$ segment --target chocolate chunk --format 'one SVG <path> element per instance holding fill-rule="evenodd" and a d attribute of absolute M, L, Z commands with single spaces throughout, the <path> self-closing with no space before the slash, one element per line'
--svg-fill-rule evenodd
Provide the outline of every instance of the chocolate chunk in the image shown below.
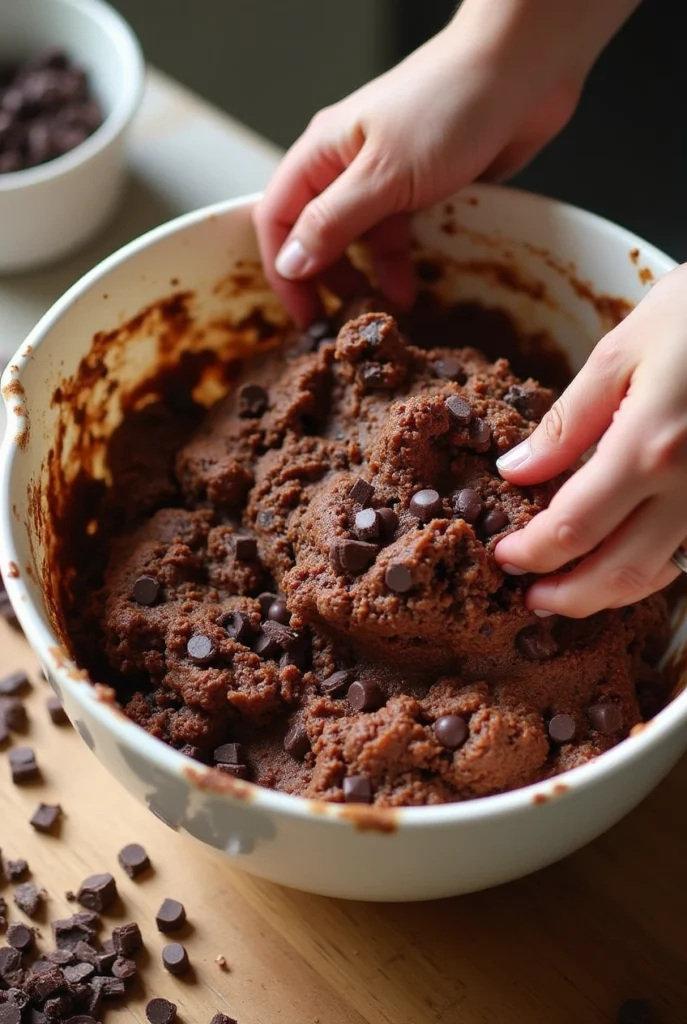
<path fill-rule="evenodd" d="M 46 1001 L 43 1006 L 43 1013 L 49 1021 L 54 1021 L 59 1024 L 67 1019 L 71 1014 L 74 1007 L 72 997 L 67 993 L 62 993 Z"/>
<path fill-rule="evenodd" d="M 90 985 L 91 989 L 95 992 L 99 992 L 104 998 L 117 998 L 125 995 L 125 987 L 124 983 L 121 979 L 112 977 L 96 977 L 91 980 Z"/>
<path fill-rule="evenodd" d="M 273 659 L 280 656 L 283 649 L 276 639 L 267 632 L 263 626 L 252 646 L 252 650 L 263 659 Z"/>
<path fill-rule="evenodd" d="M 558 644 L 552 635 L 536 626 L 523 628 L 516 638 L 516 645 L 521 654 L 529 660 L 535 661 L 552 659 L 558 652 Z"/>
<path fill-rule="evenodd" d="M 374 541 L 378 539 L 380 535 L 381 520 L 378 512 L 372 508 L 365 508 L 358 511 L 355 516 L 354 525 L 354 530 L 357 538 L 363 541 Z"/>
<path fill-rule="evenodd" d="M 148 1002 L 145 1008 L 145 1015 L 150 1024 L 173 1024 L 176 1018 L 177 1010 L 177 1006 L 168 1000 L 160 997 L 155 997 Z"/>
<path fill-rule="evenodd" d="M 227 633 L 239 643 L 245 645 L 253 634 L 254 630 L 250 616 L 246 613 L 241 611 L 235 611 L 232 616 L 224 621 L 223 626 Z"/>
<path fill-rule="evenodd" d="M 357 575 L 363 572 L 374 563 L 379 549 L 377 545 L 360 541 L 340 538 L 333 542 L 330 551 L 330 560 L 334 568 L 351 575 Z"/>
<path fill-rule="evenodd" d="M 22 956 L 20 952 L 11 946 L 0 947 L 0 978 L 9 983 L 10 979 L 22 968 Z"/>
<path fill-rule="evenodd" d="M 77 900 L 82 906 L 99 913 L 107 909 L 117 899 L 117 889 L 114 877 L 108 873 L 100 873 L 87 877 L 81 884 L 77 893 Z"/>
<path fill-rule="evenodd" d="M 64 976 L 67 982 L 71 985 L 76 985 L 89 979 L 95 974 L 95 966 L 87 962 L 82 962 L 71 966 L 65 966 L 63 969 Z"/>
<path fill-rule="evenodd" d="M 210 637 L 203 634 L 196 634 L 190 638 L 187 644 L 187 652 L 189 657 L 195 664 L 203 667 L 209 665 L 216 656 L 216 649 Z"/>
<path fill-rule="evenodd" d="M 380 528 L 380 532 L 383 540 L 388 541 L 393 538 L 398 526 L 398 516 L 394 510 L 390 508 L 383 507 L 377 510 L 377 516 Z"/>
<path fill-rule="evenodd" d="M 443 511 L 441 498 L 437 491 L 433 489 L 427 488 L 417 492 L 411 497 L 409 508 L 410 513 L 418 518 L 422 523 L 429 523 L 432 519 L 443 516 Z"/>
<path fill-rule="evenodd" d="M 183 904 L 173 899 L 166 898 L 162 903 L 156 915 L 156 923 L 159 931 L 164 932 L 169 932 L 174 931 L 182 927 L 186 920 L 186 913 Z"/>
<path fill-rule="evenodd" d="M 20 694 L 24 691 L 29 688 L 30 684 L 27 672 L 20 670 L 12 673 L 0 679 L 0 696 L 14 697 Z"/>
<path fill-rule="evenodd" d="M 467 375 L 461 362 L 455 355 L 446 355 L 436 360 L 432 363 L 432 367 L 437 377 L 453 381 L 460 384 L 464 384 L 467 379 Z"/>
<path fill-rule="evenodd" d="M 373 486 L 361 478 L 357 478 L 352 485 L 348 493 L 349 498 L 360 505 L 364 508 L 369 506 L 374 495 L 374 490 Z"/>
<path fill-rule="evenodd" d="M 134 922 L 130 922 L 114 928 L 112 934 L 112 940 L 115 952 L 120 956 L 129 956 L 142 948 L 143 942 L 140 930 L 138 924 Z"/>
<path fill-rule="evenodd" d="M 403 563 L 391 563 L 387 568 L 385 574 L 385 583 L 388 588 L 396 593 L 405 593 L 414 587 L 414 579 L 412 569 Z"/>
<path fill-rule="evenodd" d="M 244 780 L 248 778 L 248 769 L 246 765 L 232 765 L 219 763 L 214 766 L 216 770 L 236 778 Z"/>
<path fill-rule="evenodd" d="M 557 714 L 551 718 L 548 724 L 548 731 L 550 739 L 557 744 L 564 744 L 572 741 L 575 735 L 576 729 L 576 724 L 574 718 L 567 714 Z"/>
<path fill-rule="evenodd" d="M 259 595 L 258 600 L 260 604 L 262 619 L 267 618 L 270 606 L 277 600 L 279 595 L 267 592 L 264 592 Z"/>
<path fill-rule="evenodd" d="M 526 419 L 533 421 L 539 421 L 545 414 L 551 406 L 551 393 L 541 389 L 519 385 L 512 385 L 504 396 L 504 401 L 515 409 Z"/>
<path fill-rule="evenodd" d="M 621 708 L 618 705 L 610 703 L 600 703 L 588 707 L 588 715 L 593 729 L 604 735 L 610 735 L 619 730 L 623 727 L 623 717 Z"/>
<path fill-rule="evenodd" d="M 35 754 L 32 748 L 21 746 L 19 747 L 13 747 L 8 754 L 12 780 L 17 785 L 36 780 L 39 776 L 39 769 L 35 759 Z"/>
<path fill-rule="evenodd" d="M 56 725 L 66 724 L 70 721 L 59 699 L 55 694 L 51 694 L 46 701 L 46 707 L 51 720 Z"/>
<path fill-rule="evenodd" d="M 497 508 L 486 512 L 482 519 L 480 526 L 482 534 L 486 537 L 491 537 L 502 531 L 508 526 L 509 522 L 507 515 L 503 510 Z"/>
<path fill-rule="evenodd" d="M 13 1002 L 0 1003 L 0 1024 L 21 1024 L 21 1011 L 18 1005 Z M 2 169 L 0 164 L 0 170 Z"/>
<path fill-rule="evenodd" d="M 163 965 L 167 971 L 174 975 L 180 975 L 186 972 L 190 965 L 188 956 L 184 946 L 179 943 L 170 943 L 163 948 L 162 953 L 162 961 Z"/>
<path fill-rule="evenodd" d="M 81 943 L 88 943 L 96 936 L 96 926 L 86 920 L 80 915 L 75 915 L 69 918 L 55 920 L 51 923 L 56 946 L 61 949 L 74 950 Z"/>
<path fill-rule="evenodd" d="M 143 846 L 137 843 L 132 843 L 124 846 L 118 853 L 118 862 L 128 876 L 133 879 L 142 873 L 150 867 L 150 861 L 147 853 Z"/>
<path fill-rule="evenodd" d="M 304 725 L 299 722 L 294 722 L 288 730 L 284 738 L 284 748 L 295 760 L 302 760 L 310 750 L 311 746 L 307 731 Z"/>
<path fill-rule="evenodd" d="M 10 733 L 3 716 L 0 710 L 0 747 L 7 743 L 10 737 Z"/>
<path fill-rule="evenodd" d="M 56 949 L 45 954 L 45 960 L 51 963 L 62 967 L 76 963 L 77 957 L 74 951 L 60 949 Z"/>
<path fill-rule="evenodd" d="M 372 789 L 370 781 L 368 777 L 361 775 L 354 775 L 344 778 L 343 783 L 343 788 L 344 798 L 347 803 L 371 803 L 372 799 Z"/>
<path fill-rule="evenodd" d="M 481 418 L 476 417 L 471 420 L 469 427 L 469 436 L 478 451 L 484 451 L 488 449 L 491 444 L 492 434 L 491 428 L 488 422 Z"/>
<path fill-rule="evenodd" d="M 445 402 L 452 423 L 461 428 L 467 427 L 472 418 L 472 410 L 469 403 L 459 395 L 455 394 L 448 397 Z"/>
<path fill-rule="evenodd" d="M 135 977 L 137 973 L 137 967 L 134 961 L 125 957 L 117 957 L 112 965 L 111 970 L 115 978 L 125 982 Z"/>
<path fill-rule="evenodd" d="M 452 499 L 454 509 L 456 516 L 463 519 L 470 524 L 474 524 L 477 520 L 482 512 L 483 504 L 482 500 L 478 492 L 472 488 L 467 487 L 455 492 Z"/>
<path fill-rule="evenodd" d="M 619 1009 L 617 1019 L 617 1024 L 653 1024 L 654 1020 L 654 1016 L 649 1006 L 645 1001 L 637 999 L 631 999 L 624 1002 Z"/>
<path fill-rule="evenodd" d="M 22 701 L 17 697 L 2 697 L 0 700 L 0 711 L 7 727 L 14 732 L 20 732 L 25 730 L 28 723 L 28 718 L 26 708 Z"/>
<path fill-rule="evenodd" d="M 41 803 L 30 820 L 30 824 L 38 831 L 44 833 L 52 833 L 55 829 L 61 817 L 62 812 L 60 805 L 48 805 Z"/>
<path fill-rule="evenodd" d="M 213 760 L 219 763 L 236 765 L 245 763 L 245 758 L 243 748 L 240 743 L 233 742 L 229 742 L 217 747 L 213 753 Z"/>
<path fill-rule="evenodd" d="M 241 387 L 238 394 L 239 406 L 239 416 L 246 418 L 252 418 L 261 417 L 267 409 L 268 399 L 268 394 L 263 386 L 255 384 L 246 384 Z"/>
<path fill-rule="evenodd" d="M 319 689 L 322 694 L 333 698 L 342 696 L 348 689 L 354 679 L 354 672 L 351 670 L 338 670 L 324 680 L 319 685 Z"/>
<path fill-rule="evenodd" d="M 236 559 L 240 561 L 253 561 L 257 556 L 257 542 L 256 538 L 248 535 L 234 535 L 233 540 L 233 548 Z"/>
<path fill-rule="evenodd" d="M 287 626 L 291 619 L 291 613 L 288 611 L 285 598 L 281 597 L 277 597 L 272 603 L 268 609 L 267 614 L 267 619 Z"/>
<path fill-rule="evenodd" d="M 434 732 L 437 739 L 441 745 L 450 750 L 456 750 L 462 746 L 466 741 L 469 735 L 469 727 L 463 718 L 454 714 L 448 714 L 438 718 L 434 724 Z"/>
<path fill-rule="evenodd" d="M 55 965 L 48 965 L 47 969 L 31 976 L 29 984 L 30 989 L 38 1001 L 42 1002 L 55 996 L 67 988 L 67 984 L 62 969 Z"/>
<path fill-rule="evenodd" d="M 155 604 L 159 597 L 161 589 L 160 584 L 155 577 L 146 574 L 137 578 L 133 586 L 133 600 L 140 605 L 147 606 L 151 606 Z"/>
<path fill-rule="evenodd" d="M 378 708 L 385 703 L 386 697 L 378 683 L 373 680 L 355 680 L 349 687 L 347 694 L 347 699 L 355 711 L 364 711 L 373 710 Z"/>
<path fill-rule="evenodd" d="M 35 917 L 43 903 L 44 897 L 41 891 L 32 882 L 27 882 L 17 886 L 14 891 L 14 903 L 29 917 Z"/>
<path fill-rule="evenodd" d="M 5 869 L 7 877 L 10 882 L 15 882 L 19 881 L 28 873 L 29 869 L 28 862 L 24 859 L 18 858 L 20 859 L 8 859 L 5 866 Z"/>
<path fill-rule="evenodd" d="M 214 1015 L 210 1023 L 211 1024 L 237 1024 L 236 1019 L 229 1017 L 221 1012 Z"/>
<path fill-rule="evenodd" d="M 19 922 L 8 925 L 6 938 L 9 945 L 21 953 L 25 953 L 33 947 L 35 939 L 34 930 Z"/>

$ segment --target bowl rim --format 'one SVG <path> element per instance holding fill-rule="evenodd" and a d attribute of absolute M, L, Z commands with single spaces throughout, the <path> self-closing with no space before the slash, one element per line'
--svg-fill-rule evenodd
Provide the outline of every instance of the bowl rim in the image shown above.
<path fill-rule="evenodd" d="M 0 175 L 0 194 L 13 192 L 62 177 L 90 160 L 110 145 L 126 128 L 135 114 L 142 99 L 145 82 L 145 65 L 142 50 L 137 37 L 128 22 L 105 0 L 42 0 L 54 6 L 71 7 L 84 13 L 112 41 L 120 56 L 124 69 L 120 88 L 114 105 L 101 124 L 91 135 L 73 149 L 43 164 Z"/>
<path fill-rule="evenodd" d="M 604 777 L 617 774 L 687 727 L 687 689 L 677 695 L 642 729 L 589 762 L 542 781 L 503 793 L 440 805 L 384 808 L 360 808 L 360 819 L 369 811 L 377 823 L 390 822 L 394 829 L 468 826 L 473 822 L 531 811 L 552 799 L 566 799 L 595 787 Z M 87 705 L 89 714 L 123 746 L 134 749 L 154 766 L 194 787 L 196 773 L 201 780 L 207 769 L 146 732 L 100 696 L 83 672 L 68 657 L 55 633 L 44 624 L 25 585 L 22 572 L 17 576 L 5 572 L 4 584 L 27 640 L 47 669 L 79 706 Z M 129 258 L 196 225 L 254 205 L 261 193 L 253 193 L 209 205 L 182 215 L 155 228 L 122 247 L 86 273 L 57 300 L 28 335 L 2 376 L 2 393 L 9 413 L 10 385 L 21 380 L 21 372 L 55 324 L 77 299 Z M 238 791 L 199 783 L 217 799 L 244 806 L 248 794 L 251 807 L 293 818 L 333 822 L 341 826 L 355 826 L 357 805 L 342 805 L 284 793 L 251 783 L 240 783 Z M 592 230 L 614 233 L 628 250 L 638 248 L 667 271 L 677 264 L 668 255 L 628 230 L 593 213 L 555 199 L 509 187 L 481 183 L 462 190 L 462 195 L 470 194 L 485 198 L 498 194 L 513 202 L 555 211 L 559 216 L 581 222 Z M 21 432 L 23 415 L 11 415 L 0 450 L 0 557 L 4 567 L 21 562 L 14 540 L 15 521 L 12 511 L 11 489 L 14 464 L 20 453 L 16 438 Z"/>

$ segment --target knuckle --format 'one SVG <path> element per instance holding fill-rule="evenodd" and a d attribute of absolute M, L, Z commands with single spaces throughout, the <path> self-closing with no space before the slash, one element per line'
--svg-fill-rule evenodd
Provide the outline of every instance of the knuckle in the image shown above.
<path fill-rule="evenodd" d="M 639 454 L 639 469 L 642 474 L 648 476 L 662 475 L 669 472 L 684 461 L 687 456 L 687 430 L 683 425 L 666 426 L 644 439 Z"/>
<path fill-rule="evenodd" d="M 319 134 L 324 134 L 331 124 L 334 117 L 334 105 L 320 108 L 311 118 L 308 124 L 306 131 L 310 133 Z"/>
<path fill-rule="evenodd" d="M 392 145 L 369 147 L 360 171 L 374 195 L 383 195 L 387 201 L 391 200 L 391 210 L 395 212 L 412 208 L 412 185 L 397 151 Z"/>
<path fill-rule="evenodd" d="M 608 574 L 607 581 L 610 591 L 615 595 L 622 596 L 624 601 L 626 595 L 635 594 L 639 592 L 644 592 L 649 585 L 650 581 L 644 571 L 636 565 L 622 564 L 611 569 Z"/>
<path fill-rule="evenodd" d="M 326 194 L 322 193 L 311 201 L 303 212 L 301 219 L 300 227 L 310 237 L 322 239 L 325 243 L 329 242 L 335 233 L 337 222 L 336 212 Z"/>
<path fill-rule="evenodd" d="M 556 545 L 571 557 L 586 553 L 592 546 L 588 530 L 580 519 L 567 518 L 554 526 L 553 534 Z"/>
<path fill-rule="evenodd" d="M 615 332 L 611 332 L 601 339 L 590 355 L 589 366 L 597 380 L 610 383 L 616 380 L 621 373 L 625 359 L 625 352 L 615 336 Z"/>

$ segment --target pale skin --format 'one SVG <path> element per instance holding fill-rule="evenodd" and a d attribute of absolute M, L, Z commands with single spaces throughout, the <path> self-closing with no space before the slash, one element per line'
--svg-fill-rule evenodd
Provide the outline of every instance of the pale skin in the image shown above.
<path fill-rule="evenodd" d="M 407 215 L 448 196 L 475 179 L 500 180 L 516 172 L 567 123 L 575 108 L 585 79 L 597 56 L 639 0 L 465 0 L 450 25 L 397 67 L 316 116 L 285 157 L 255 213 L 256 228 L 268 278 L 299 324 L 305 326 L 319 314 L 318 280 L 343 292 L 356 287 L 356 276 L 345 257 L 346 247 L 359 238 L 367 240 L 381 291 L 402 308 L 413 302 L 414 286 L 408 243 Z M 527 441 L 497 461 L 500 474 L 517 485 L 538 484 L 571 467 L 596 444 L 596 452 L 562 487 L 549 506 L 524 529 L 506 537 L 496 546 L 495 558 L 506 572 L 543 574 L 527 591 L 527 605 L 538 614 L 583 617 L 605 608 L 627 605 L 663 588 L 679 574 L 670 559 L 687 534 L 687 264 L 668 274 L 623 322 L 600 341 L 586 364 Z M 574 559 L 580 560 L 574 571 L 555 574 Z"/>

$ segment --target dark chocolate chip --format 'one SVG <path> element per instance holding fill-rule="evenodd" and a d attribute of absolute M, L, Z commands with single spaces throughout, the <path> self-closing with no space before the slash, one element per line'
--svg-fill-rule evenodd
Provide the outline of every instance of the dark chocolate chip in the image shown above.
<path fill-rule="evenodd" d="M 374 563 L 379 549 L 377 545 L 361 541 L 340 538 L 333 542 L 330 549 L 330 561 L 335 568 L 350 575 L 360 575 Z"/>
<path fill-rule="evenodd" d="M 250 617 L 247 613 L 240 611 L 235 611 L 230 617 L 224 621 L 223 626 L 228 634 L 239 643 L 246 644 L 247 640 L 253 635 L 254 631 L 253 625 Z"/>
<path fill-rule="evenodd" d="M 62 812 L 60 805 L 48 805 L 41 803 L 30 820 L 30 824 L 38 831 L 44 833 L 50 833 L 54 831 L 61 817 Z"/>
<path fill-rule="evenodd" d="M 20 858 L 16 859 L 8 859 L 5 865 L 5 870 L 7 877 L 10 882 L 15 882 L 19 881 L 28 873 L 29 869 L 28 863 L 25 859 Z"/>
<path fill-rule="evenodd" d="M 9 945 L 21 953 L 25 953 L 33 947 L 35 939 L 35 934 L 33 929 L 20 922 L 15 922 L 8 926 L 6 938 Z"/>
<path fill-rule="evenodd" d="M 533 421 L 539 421 L 549 409 L 551 404 L 551 395 L 541 389 L 512 384 L 504 396 L 504 401 L 513 407 L 526 419 Z"/>
<path fill-rule="evenodd" d="M 118 853 L 118 862 L 127 875 L 133 879 L 145 871 L 150 867 L 150 862 L 149 857 L 144 847 L 137 843 L 132 843 L 124 846 Z"/>
<path fill-rule="evenodd" d="M 486 420 L 476 417 L 471 420 L 469 427 L 469 435 L 470 439 L 475 445 L 478 451 L 484 451 L 491 445 L 492 433 L 489 423 Z"/>
<path fill-rule="evenodd" d="M 521 654 L 530 661 L 549 660 L 557 654 L 559 649 L 555 638 L 549 633 L 536 626 L 523 628 L 516 638 L 516 645 Z"/>
<path fill-rule="evenodd" d="M 234 553 L 237 560 L 242 561 L 253 561 L 257 556 L 257 542 L 254 537 L 247 535 L 234 535 L 233 540 Z"/>
<path fill-rule="evenodd" d="M 142 936 L 137 922 L 129 922 L 120 926 L 114 928 L 112 934 L 112 940 L 115 952 L 120 956 L 124 956 L 128 957 L 142 948 L 143 944 Z"/>
<path fill-rule="evenodd" d="M 299 722 L 294 722 L 289 728 L 284 738 L 284 750 L 296 760 L 302 760 L 310 750 L 311 746 L 307 731 L 304 725 Z"/>
<path fill-rule="evenodd" d="M 180 975 L 186 972 L 190 965 L 188 956 L 184 946 L 179 943 L 170 943 L 163 948 L 162 953 L 162 961 L 163 965 L 167 971 L 174 975 Z"/>
<path fill-rule="evenodd" d="M 385 574 L 385 585 L 391 590 L 396 593 L 405 593 L 413 587 L 415 582 L 412 569 L 407 565 L 403 563 L 391 563 L 387 568 Z"/>
<path fill-rule="evenodd" d="M 133 598 L 136 603 L 145 606 L 151 606 L 155 604 L 159 597 L 161 588 L 157 579 L 150 575 L 142 575 L 135 580 L 133 587 Z"/>
<path fill-rule="evenodd" d="M 0 711 L 7 727 L 14 732 L 20 732 L 25 730 L 28 723 L 28 718 L 26 708 L 22 701 L 17 697 L 2 697 L 0 700 Z"/>
<path fill-rule="evenodd" d="M 203 634 L 196 634 L 190 638 L 187 644 L 187 652 L 189 657 L 196 665 L 203 666 L 209 665 L 216 656 L 216 649 L 210 637 Z"/>
<path fill-rule="evenodd" d="M 456 425 L 462 428 L 467 427 L 472 418 L 472 410 L 468 402 L 461 396 L 455 394 L 448 397 L 445 402 L 451 421 Z"/>
<path fill-rule="evenodd" d="M 186 920 L 186 913 L 183 904 L 173 899 L 166 898 L 162 903 L 156 915 L 156 922 L 158 930 L 162 932 L 169 932 L 174 931 L 182 927 Z"/>
<path fill-rule="evenodd" d="M 204 751 L 200 748 L 192 744 L 185 744 L 179 749 L 179 753 L 200 762 L 205 763 L 207 759 Z"/>
<path fill-rule="evenodd" d="M 134 961 L 125 957 L 117 957 L 112 965 L 111 970 L 114 977 L 124 982 L 135 977 L 137 973 L 137 967 Z"/>
<path fill-rule="evenodd" d="M 617 1024 L 653 1024 L 655 1018 L 650 1007 L 645 1001 L 637 999 L 631 999 L 625 1001 L 619 1009 L 617 1019 Z"/>
<path fill-rule="evenodd" d="M 87 962 L 83 962 L 72 965 L 68 965 L 63 968 L 64 977 L 70 985 L 77 985 L 90 979 L 95 973 L 95 966 Z"/>
<path fill-rule="evenodd" d="M 99 991 L 102 996 L 106 998 L 116 998 L 125 995 L 125 987 L 124 982 L 120 979 L 112 977 L 96 977 L 91 980 L 90 985 L 92 989 Z"/>
<path fill-rule="evenodd" d="M 374 541 L 379 539 L 381 523 L 379 513 L 370 507 L 359 510 L 356 514 L 354 522 L 354 531 L 358 539 L 364 541 Z"/>
<path fill-rule="evenodd" d="M 338 670 L 324 680 L 319 685 L 319 689 L 322 694 L 333 698 L 342 696 L 347 692 L 348 688 L 355 678 L 353 670 Z"/>
<path fill-rule="evenodd" d="M 176 1018 L 177 1010 L 177 1006 L 168 1000 L 160 997 L 155 997 L 148 1002 L 145 1008 L 145 1015 L 150 1024 L 173 1024 Z"/>
<path fill-rule="evenodd" d="M 22 967 L 22 954 L 11 946 L 0 948 L 0 978 L 8 982 Z"/>
<path fill-rule="evenodd" d="M 68 717 L 63 707 L 59 698 L 55 694 L 51 694 L 46 701 L 46 705 L 51 721 L 56 725 L 60 725 L 69 723 Z"/>
<path fill-rule="evenodd" d="M 259 595 L 258 600 L 260 604 L 262 619 L 267 618 L 270 606 L 278 599 L 278 595 L 268 592 L 264 592 Z"/>
<path fill-rule="evenodd" d="M 398 526 L 398 516 L 394 510 L 390 508 L 383 507 L 377 510 L 377 515 L 380 526 L 381 536 L 384 541 L 392 540 Z"/>
<path fill-rule="evenodd" d="M 99 913 L 105 910 L 114 903 L 117 897 L 116 881 L 110 873 L 99 873 L 88 877 L 82 882 L 77 893 L 77 900 L 82 906 Z"/>
<path fill-rule="evenodd" d="M 355 680 L 349 687 L 347 694 L 347 698 L 352 707 L 357 711 L 365 711 L 377 709 L 385 702 L 385 695 L 377 682 L 373 680 Z"/>
<path fill-rule="evenodd" d="M 14 893 L 14 902 L 19 908 L 31 918 L 35 917 L 44 900 L 43 893 L 37 889 L 36 885 L 30 882 L 26 882 L 16 887 Z"/>
<path fill-rule="evenodd" d="M 246 418 L 252 418 L 261 417 L 267 409 L 268 399 L 268 394 L 264 387 L 256 384 L 246 384 L 241 387 L 238 394 L 239 404 L 239 416 Z"/>
<path fill-rule="evenodd" d="M 347 803 L 371 803 L 372 799 L 372 789 L 370 781 L 368 777 L 360 775 L 352 775 L 343 779 L 343 788 L 344 798 Z"/>
<path fill-rule="evenodd" d="M 464 384 L 467 379 L 467 375 L 461 362 L 455 355 L 446 355 L 434 361 L 432 367 L 437 377 L 453 381 L 460 384 Z"/>
<path fill-rule="evenodd" d="M 591 706 L 587 709 L 592 728 L 603 735 L 610 735 L 620 730 L 623 726 L 623 717 L 621 708 L 618 705 L 610 703 L 600 703 Z"/>
<path fill-rule="evenodd" d="M 0 696 L 14 697 L 20 694 L 29 687 L 30 683 L 27 673 L 23 669 L 12 673 L 0 679 Z"/>
<path fill-rule="evenodd" d="M 237 1024 L 236 1018 L 231 1018 L 221 1012 L 214 1015 L 210 1023 L 211 1024 Z"/>
<path fill-rule="evenodd" d="M 21 1024 L 21 1011 L 19 1007 L 16 1003 L 7 1001 L 9 1002 L 0 1003 L 0 1024 Z M 2 168 L 0 164 L 0 172 Z"/>
<path fill-rule="evenodd" d="M 576 724 L 574 719 L 571 715 L 561 713 L 553 716 L 548 723 L 548 731 L 550 739 L 557 744 L 563 744 L 571 742 L 575 735 L 576 729 Z"/>
<path fill-rule="evenodd" d="M 455 492 L 453 496 L 453 506 L 456 516 L 463 519 L 470 524 L 474 524 L 482 513 L 483 503 L 479 494 L 475 489 L 467 487 Z"/>
<path fill-rule="evenodd" d="M 10 733 L 3 716 L 2 711 L 0 711 L 0 746 L 2 746 L 9 741 Z"/>
<path fill-rule="evenodd" d="M 439 718 L 434 724 L 434 732 L 437 739 L 441 745 L 450 750 L 456 750 L 462 746 L 466 741 L 469 735 L 469 727 L 463 718 L 454 714 L 447 714 Z"/>
<path fill-rule="evenodd" d="M 245 781 L 248 777 L 248 769 L 246 765 L 232 765 L 219 763 L 214 766 L 215 770 L 220 772 Z"/>
<path fill-rule="evenodd" d="M 277 597 L 268 608 L 267 615 L 267 619 L 286 625 L 290 622 L 291 614 L 288 610 L 285 598 L 281 597 Z"/>
<path fill-rule="evenodd" d="M 233 742 L 229 742 L 217 747 L 213 753 L 213 760 L 218 763 L 239 765 L 245 763 L 245 757 L 243 748 L 240 743 Z"/>
<path fill-rule="evenodd" d="M 352 485 L 348 493 L 349 498 L 360 505 L 364 508 L 370 505 L 374 494 L 374 490 L 373 486 L 361 478 L 357 478 Z"/>
<path fill-rule="evenodd" d="M 251 649 L 264 660 L 278 658 L 281 654 L 283 649 L 276 639 L 271 636 L 262 627 Z"/>
<path fill-rule="evenodd" d="M 436 490 L 429 488 L 425 488 L 415 493 L 410 500 L 409 509 L 410 513 L 419 519 L 422 523 L 429 523 L 433 518 L 442 517 L 443 513 L 441 497 Z"/>
<path fill-rule="evenodd" d="M 502 509 L 497 508 L 486 512 L 482 519 L 480 526 L 482 534 L 486 537 L 491 537 L 502 531 L 508 526 L 509 522 L 508 517 Z"/>
<path fill-rule="evenodd" d="M 302 634 L 278 621 L 268 619 L 262 625 L 261 629 L 263 633 L 273 640 L 284 650 L 290 650 L 298 648 L 302 645 L 304 638 Z"/>

